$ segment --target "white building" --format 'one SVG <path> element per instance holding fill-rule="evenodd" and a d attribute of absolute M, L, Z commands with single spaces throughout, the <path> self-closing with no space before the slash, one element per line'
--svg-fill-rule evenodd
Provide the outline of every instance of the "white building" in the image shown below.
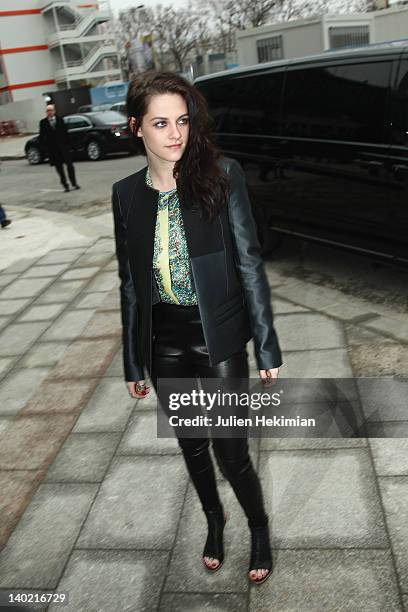
<path fill-rule="evenodd" d="M 29 0 L 1 0 L 0 17 L 0 104 L 31 99 L 39 99 L 43 93 L 57 89 L 64 89 L 87 84 L 93 86 L 100 85 L 112 80 L 121 80 L 120 62 L 113 32 L 110 28 L 111 12 L 108 0 Z"/>
<path fill-rule="evenodd" d="M 386 9 L 365 13 L 337 15 L 319 15 L 314 17 L 293 20 L 276 24 L 271 24 L 236 32 L 238 64 L 246 66 L 277 59 L 286 59 L 305 56 L 320 53 L 324 51 L 348 46 L 382 42 L 408 38 L 408 6 L 395 6 Z"/>

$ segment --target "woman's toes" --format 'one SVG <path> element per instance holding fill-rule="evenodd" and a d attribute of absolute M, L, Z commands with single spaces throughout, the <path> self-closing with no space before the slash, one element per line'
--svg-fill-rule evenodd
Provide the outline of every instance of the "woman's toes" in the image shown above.
<path fill-rule="evenodd" d="M 214 569 L 219 565 L 219 561 L 210 557 L 204 557 L 204 561 L 206 565 L 212 569 Z"/>

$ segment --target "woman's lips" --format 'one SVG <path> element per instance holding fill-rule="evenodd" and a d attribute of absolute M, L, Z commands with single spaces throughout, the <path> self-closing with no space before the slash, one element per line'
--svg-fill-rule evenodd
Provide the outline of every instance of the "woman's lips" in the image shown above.
<path fill-rule="evenodd" d="M 181 143 L 177 145 L 171 145 L 166 148 L 168 148 L 177 149 L 181 147 Z"/>

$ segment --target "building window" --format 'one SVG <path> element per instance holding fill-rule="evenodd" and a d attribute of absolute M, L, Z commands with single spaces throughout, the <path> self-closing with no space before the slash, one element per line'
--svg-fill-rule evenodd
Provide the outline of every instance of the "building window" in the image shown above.
<path fill-rule="evenodd" d="M 369 43 L 369 27 L 367 24 L 362 26 L 336 27 L 329 27 L 329 44 L 331 49 L 353 46 L 357 46 L 364 45 Z"/>
<path fill-rule="evenodd" d="M 266 62 L 284 58 L 283 55 L 282 35 L 278 35 L 269 38 L 258 40 L 256 41 L 257 47 L 258 63 Z"/>

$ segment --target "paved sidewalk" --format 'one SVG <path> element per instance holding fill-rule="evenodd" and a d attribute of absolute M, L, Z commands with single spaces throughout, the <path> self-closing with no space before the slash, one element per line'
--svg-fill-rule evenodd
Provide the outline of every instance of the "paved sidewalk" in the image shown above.
<path fill-rule="evenodd" d="M 82 612 L 155 611 L 168 612 L 200 610 L 241 612 L 292 611 L 408 611 L 408 439 L 251 439 L 251 453 L 261 476 L 270 517 L 275 569 L 272 577 L 261 587 L 249 587 L 246 578 L 250 540 L 244 515 L 226 482 L 217 471 L 222 499 L 232 515 L 225 529 L 226 562 L 216 575 L 207 575 L 199 558 L 205 539 L 205 522 L 175 440 L 156 439 L 155 396 L 135 401 L 128 396 L 122 377 L 118 281 L 110 215 L 85 220 L 63 214 L 17 209 L 7 211 L 15 222 L 0 235 L 0 445 L 0 589 L 68 592 L 69 604 L 62 608 L 52 604 L 49 609 Z M 283 377 L 341 377 L 407 374 L 407 314 L 295 277 L 299 262 L 277 260 L 267 264 L 278 334 L 284 353 Z M 406 406 L 388 405 L 388 420 L 406 419 Z M 257 375 L 251 351 L 251 373 Z"/>
<path fill-rule="evenodd" d="M 30 135 L 8 136 L 0 138 L 0 160 L 19 159 L 25 157 L 24 147 L 26 142 L 34 136 L 32 134 Z"/>

